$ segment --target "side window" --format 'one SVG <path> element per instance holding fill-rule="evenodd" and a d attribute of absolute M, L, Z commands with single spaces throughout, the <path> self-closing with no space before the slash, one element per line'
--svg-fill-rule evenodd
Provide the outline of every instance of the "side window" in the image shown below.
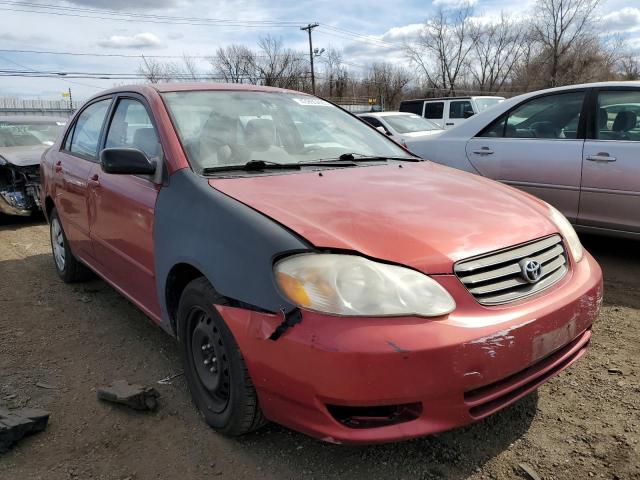
<path fill-rule="evenodd" d="M 106 99 L 93 103 L 81 112 L 73 128 L 73 132 L 69 146 L 64 147 L 69 151 L 84 156 L 97 157 L 98 149 L 98 144 L 102 127 L 106 114 L 112 99 Z"/>
<path fill-rule="evenodd" d="M 474 113 L 472 105 L 468 99 L 463 101 L 451 101 L 449 105 L 449 118 L 454 119 L 462 119 L 467 118 Z"/>
<path fill-rule="evenodd" d="M 428 119 L 442 119 L 443 117 L 444 106 L 444 102 L 427 102 L 425 105 L 425 110 L 424 117 Z"/>
<path fill-rule="evenodd" d="M 108 130 L 105 146 L 107 148 L 136 148 L 142 151 L 150 158 L 159 157 L 161 150 L 160 143 L 155 129 L 144 105 L 137 100 L 125 98 L 118 101 L 117 106 Z"/>
<path fill-rule="evenodd" d="M 534 98 L 523 103 L 509 113 L 499 118 L 482 131 L 478 136 L 485 137 L 528 138 L 563 139 L 576 139 L 585 92 L 571 92 Z"/>
<path fill-rule="evenodd" d="M 640 141 L 640 90 L 632 91 L 601 91 L 598 95 L 598 103 L 597 126 L 595 138 L 603 140 L 613 140 Z"/>

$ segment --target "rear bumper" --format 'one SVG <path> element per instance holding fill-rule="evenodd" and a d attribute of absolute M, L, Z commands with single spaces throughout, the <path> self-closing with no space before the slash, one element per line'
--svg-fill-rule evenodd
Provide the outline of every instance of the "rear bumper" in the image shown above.
<path fill-rule="evenodd" d="M 483 307 L 477 303 L 454 276 L 435 277 L 456 299 L 459 308 L 445 319 L 403 318 L 337 318 L 304 311 L 303 320 L 275 342 L 266 339 L 280 321 L 279 317 L 227 307 L 219 308 L 239 343 L 256 387 L 262 409 L 269 419 L 324 440 L 337 443 L 368 443 L 400 440 L 459 427 L 485 417 L 516 401 L 577 360 L 585 353 L 591 336 L 590 328 L 599 311 L 602 295 L 602 277 L 599 265 L 588 255 L 558 284 L 533 298 L 504 307 Z M 330 413 L 328 405 L 354 407 L 406 405 L 411 404 L 411 414 L 397 423 L 367 428 L 354 428 Z"/>

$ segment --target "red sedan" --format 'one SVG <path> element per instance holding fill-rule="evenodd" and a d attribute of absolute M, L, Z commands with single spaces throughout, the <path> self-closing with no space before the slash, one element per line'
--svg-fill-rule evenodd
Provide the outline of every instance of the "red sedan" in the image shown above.
<path fill-rule="evenodd" d="M 319 98 L 297 92 L 247 85 L 163 85 L 121 87 L 102 93 L 86 103 L 42 160 L 42 201 L 50 224 L 54 266 L 65 282 L 81 281 L 90 270 L 101 276 L 179 341 L 186 376 L 194 401 L 209 425 L 229 436 L 252 431 L 268 419 L 333 443 L 389 442 L 432 433 L 477 421 L 516 401 L 580 358 L 586 351 L 602 297 L 601 268 L 583 248 L 572 227 L 559 212 L 542 201 L 502 184 L 418 159 L 357 118 Z"/>

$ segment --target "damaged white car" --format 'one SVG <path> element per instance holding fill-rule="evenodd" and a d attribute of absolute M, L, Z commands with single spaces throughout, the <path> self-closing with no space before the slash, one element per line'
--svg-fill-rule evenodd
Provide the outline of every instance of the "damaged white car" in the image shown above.
<path fill-rule="evenodd" d="M 66 123 L 66 119 L 60 118 L 40 116 L 0 116 L 0 214 L 29 216 L 40 209 L 40 175 L 39 171 L 40 159 L 45 150 L 51 146 Z"/>

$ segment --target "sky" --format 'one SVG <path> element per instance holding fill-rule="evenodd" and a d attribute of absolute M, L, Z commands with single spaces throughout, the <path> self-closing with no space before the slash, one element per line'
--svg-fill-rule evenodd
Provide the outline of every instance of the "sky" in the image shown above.
<path fill-rule="evenodd" d="M 314 47 L 343 49 L 343 61 L 350 70 L 359 72 L 374 60 L 406 63 L 401 47 L 402 42 L 420 29 L 420 24 L 440 6 L 451 6 L 463 0 L 236 0 L 0 0 L 0 72 L 15 71 L 89 72 L 98 73 L 136 73 L 140 63 L 140 55 L 165 57 L 186 55 L 200 57 L 211 56 L 218 47 L 239 42 L 255 48 L 259 37 L 269 35 L 281 38 L 285 46 L 308 52 L 308 36 L 299 27 L 316 21 L 321 25 L 313 31 Z M 113 85 L 131 82 L 120 80 L 53 78 L 26 78 L 0 75 L 0 97 L 59 99 L 64 91 L 71 87 L 74 98 L 85 99 Z M 640 52 L 640 0 L 605 0 L 599 11 L 598 31 L 607 35 L 614 34 L 623 36 L 634 50 Z M 502 11 L 517 17 L 534 13 L 535 0 L 472 0 L 474 4 L 474 17 L 497 17 Z M 199 69 L 204 72 L 210 69 L 206 58 L 196 58 Z M 71 52 L 84 55 L 64 55 L 32 52 Z M 179 58 L 158 58 L 159 61 L 179 61 Z M 322 70 L 322 56 L 317 69 Z"/>

